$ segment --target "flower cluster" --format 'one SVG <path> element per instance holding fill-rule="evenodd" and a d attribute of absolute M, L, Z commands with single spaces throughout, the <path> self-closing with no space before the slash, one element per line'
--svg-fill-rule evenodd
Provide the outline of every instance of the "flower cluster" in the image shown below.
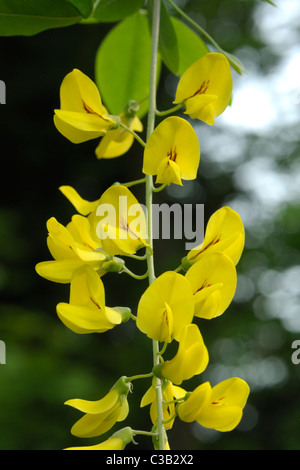
<path fill-rule="evenodd" d="M 136 183 L 111 185 L 96 201 L 86 201 L 72 186 L 63 186 L 59 189 L 77 211 L 66 228 L 53 217 L 47 221 L 48 236 L 47 243 L 53 260 L 39 263 L 35 268 L 39 275 L 49 280 L 70 285 L 70 301 L 57 304 L 57 314 L 63 324 L 77 334 L 102 333 L 130 320 L 135 321 L 138 330 L 154 341 L 163 345 L 151 373 L 130 377 L 122 376 L 105 396 L 97 401 L 73 399 L 65 403 L 85 414 L 72 427 L 71 434 L 84 438 L 100 436 L 108 431 L 118 422 L 125 421 L 129 412 L 128 395 L 133 386 L 132 381 L 138 378 L 151 378 L 152 383 L 141 400 L 140 407 L 150 405 L 151 431 L 154 447 L 158 449 L 158 404 L 157 383 L 161 386 L 164 449 L 169 449 L 167 433 L 177 418 L 185 422 L 196 421 L 205 427 L 224 432 L 234 429 L 240 421 L 249 393 L 249 386 L 241 378 L 232 378 L 213 386 L 206 381 L 191 391 L 181 388 L 182 383 L 205 371 L 209 362 L 209 354 L 199 327 L 199 319 L 210 320 L 222 315 L 229 306 L 235 294 L 237 282 L 236 266 L 244 248 L 245 234 L 240 215 L 229 207 L 222 207 L 211 216 L 207 225 L 203 243 L 193 249 L 182 259 L 180 268 L 162 273 L 150 283 L 140 298 L 135 317 L 129 307 L 107 307 L 105 300 L 104 275 L 108 272 L 126 273 L 138 279 L 149 277 L 135 275 L 127 269 L 124 257 L 146 260 L 153 255 L 148 233 L 147 219 L 140 204 L 128 187 L 145 181 L 145 177 Z M 147 176 L 156 176 L 156 182 L 163 186 L 173 184 L 182 186 L 184 180 L 196 179 L 200 160 L 200 148 L 197 136 L 191 124 L 185 119 L 175 116 L 164 118 L 145 143 L 136 133 L 144 129 L 137 116 L 138 104 L 130 102 L 119 116 L 111 116 L 102 103 L 97 86 L 85 75 L 76 69 L 65 77 L 61 86 L 61 108 L 55 111 L 54 122 L 60 133 L 76 144 L 101 137 L 96 153 L 98 158 L 115 158 L 127 152 L 135 138 L 144 146 L 142 172 Z M 189 68 L 179 81 L 174 103 L 179 104 L 189 116 L 213 125 L 214 119 L 222 113 L 229 104 L 232 90 L 232 81 L 229 63 L 221 53 L 209 53 Z M 123 449 L 139 432 L 125 427 L 100 444 L 76 449 L 98 450 L 105 449 Z M 173 357 L 166 359 L 167 346 L 173 342 L 177 343 L 177 352 Z M 144 248 L 146 255 L 140 256 L 135 253 Z"/>

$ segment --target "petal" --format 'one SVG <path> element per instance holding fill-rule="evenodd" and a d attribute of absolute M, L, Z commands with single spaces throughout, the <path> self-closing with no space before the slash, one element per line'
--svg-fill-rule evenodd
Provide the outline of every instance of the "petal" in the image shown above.
<path fill-rule="evenodd" d="M 73 143 L 77 144 L 91 140 L 99 137 L 105 135 L 108 130 L 112 125 L 113 121 L 107 118 L 105 119 L 99 115 L 60 110 L 55 110 L 54 123 L 58 131 L 65 137 Z"/>
<path fill-rule="evenodd" d="M 228 60 L 223 54 L 217 53 L 208 53 L 189 67 L 180 79 L 177 89 L 174 103 L 182 103 L 194 97 L 201 97 L 206 95 L 217 97 L 210 104 L 213 117 L 219 116 L 226 108 L 230 101 L 232 90 L 232 79 L 230 67 Z M 207 101 L 204 97 L 203 108 L 209 103 L 210 97 Z M 192 114 L 196 113 L 196 103 L 193 104 Z M 200 109 L 201 105 L 201 100 L 197 102 L 197 108 Z"/>
<path fill-rule="evenodd" d="M 60 186 L 59 190 L 61 191 L 63 195 L 67 198 L 79 213 L 85 216 L 87 215 L 97 208 L 98 204 L 98 200 L 96 201 L 91 202 L 86 200 L 82 198 L 74 188 L 70 186 Z"/>
<path fill-rule="evenodd" d="M 137 116 L 135 116 L 130 126 L 132 130 L 138 132 L 142 132 L 143 130 L 143 124 Z"/>
<path fill-rule="evenodd" d="M 86 112 L 85 106 L 99 114 L 106 113 L 106 110 L 102 104 L 100 94 L 96 85 L 90 78 L 77 69 L 75 69 L 65 77 L 61 85 L 60 93 L 61 103 L 61 109 L 78 112 Z"/>
<path fill-rule="evenodd" d="M 112 428 L 117 421 L 120 411 L 120 407 L 115 407 L 115 409 L 110 410 L 106 412 L 99 414 L 87 414 L 85 415 L 75 423 L 71 430 L 72 434 L 78 437 L 93 437 L 98 436 L 103 434 Z"/>
<path fill-rule="evenodd" d="M 188 99 L 185 103 L 186 109 L 185 114 L 189 114 L 192 119 L 196 118 L 210 125 L 214 125 L 214 111 L 213 104 L 217 97 L 213 95 L 201 95 Z"/>
<path fill-rule="evenodd" d="M 239 423 L 242 417 L 242 411 L 246 404 L 250 390 L 248 384 L 243 380 L 239 378 L 233 378 L 224 381 L 214 387 L 213 388 L 211 394 L 211 404 L 201 411 L 197 417 L 197 421 L 202 425 L 209 428 L 215 429 L 222 432 L 227 432 L 233 430 Z"/>
<path fill-rule="evenodd" d="M 90 446 L 77 447 L 67 448 L 63 450 L 72 450 L 70 451 L 77 450 L 81 450 L 79 451 L 86 450 L 92 450 L 90 451 L 97 450 L 123 450 L 124 444 L 122 439 L 117 437 L 112 437 L 99 444 Z"/>
<path fill-rule="evenodd" d="M 188 253 L 188 261 L 191 263 L 195 263 L 203 253 L 216 252 L 222 252 L 231 258 L 235 265 L 237 264 L 241 256 L 244 247 L 245 237 L 245 230 L 241 218 L 238 213 L 229 207 L 225 206 L 215 212 L 210 218 L 208 222 L 203 243 L 192 250 Z"/>
<path fill-rule="evenodd" d="M 176 384 L 181 384 L 183 380 L 187 380 L 196 375 L 202 373 L 206 368 L 208 364 L 208 352 L 203 340 L 203 338 L 196 324 L 189 324 L 183 330 L 180 339 L 178 351 L 174 358 L 164 364 L 161 372 L 164 377 Z"/>
<path fill-rule="evenodd" d="M 119 185 L 114 185 L 106 190 L 101 197 L 93 220 L 94 230 L 101 242 L 104 250 L 108 255 L 125 254 L 133 254 L 140 248 L 146 245 L 146 218 L 142 207 L 132 193 L 125 186 Z"/>
<path fill-rule="evenodd" d="M 79 399 L 72 399 L 65 402 L 65 404 L 85 413 L 92 414 L 97 414 L 104 413 L 113 409 L 116 405 L 119 399 L 119 395 L 116 390 L 112 388 L 102 399 L 96 401 L 92 401 Z"/>
<path fill-rule="evenodd" d="M 100 143 L 96 149 L 96 155 L 98 159 L 104 158 L 105 159 L 115 158 L 120 156 L 126 153 L 131 147 L 134 141 L 134 137 L 123 129 L 121 130 L 117 130 L 111 131 L 101 139 Z"/>
<path fill-rule="evenodd" d="M 213 387 L 212 392 L 212 401 L 218 401 L 222 396 L 223 400 L 222 403 L 231 406 L 237 406 L 243 409 L 246 404 L 250 391 L 249 385 L 243 380 L 235 377 L 224 381 Z"/>
<path fill-rule="evenodd" d="M 120 412 L 118 417 L 117 422 L 120 422 L 126 419 L 129 413 L 129 406 L 128 401 L 126 398 L 123 404 L 120 408 Z"/>
<path fill-rule="evenodd" d="M 233 430 L 240 422 L 243 414 L 241 408 L 237 407 L 227 407 L 215 409 L 209 407 L 206 411 L 201 414 L 197 420 L 198 423 L 203 426 L 210 429 L 214 429 L 221 432 L 228 432 Z"/>
<path fill-rule="evenodd" d="M 86 307 L 71 305 L 67 303 L 59 303 L 57 306 L 57 312 L 58 316 L 64 325 L 74 332 L 78 334 L 101 333 L 105 332 L 114 327 L 115 325 L 108 320 L 106 316 L 102 311 L 98 309 L 94 309 Z M 121 324 L 121 317 L 120 322 Z"/>
<path fill-rule="evenodd" d="M 101 310 L 105 316 L 105 292 L 103 283 L 96 272 L 88 265 L 84 265 L 73 273 L 70 290 L 70 304 L 78 306 L 83 306 L 95 309 Z"/>
<path fill-rule="evenodd" d="M 144 153 L 143 173 L 153 175 L 158 174 L 159 165 L 168 157 L 172 161 L 177 164 L 180 169 L 182 179 L 187 180 L 195 179 L 200 161 L 200 148 L 197 136 L 191 125 L 184 119 L 174 116 L 166 119 L 159 124 L 151 135 L 146 145 Z"/>
<path fill-rule="evenodd" d="M 195 302 L 195 316 L 203 318 L 214 318 L 223 314 L 230 304 L 236 292 L 237 280 L 237 275 L 235 266 L 231 259 L 222 253 L 216 253 L 204 254 L 187 272 L 185 277 L 189 282 L 193 290 Z"/>
<path fill-rule="evenodd" d="M 143 396 L 140 405 L 140 407 L 143 407 L 148 405 L 152 403 L 156 398 L 156 392 L 154 387 L 152 385 L 146 392 Z"/>
<path fill-rule="evenodd" d="M 63 260 L 61 261 L 49 261 L 38 263 L 35 268 L 37 273 L 42 277 L 50 281 L 60 283 L 70 283 L 73 273 L 76 269 L 82 265 L 82 262 L 79 260 Z"/>
<path fill-rule="evenodd" d="M 187 280 L 180 274 L 173 272 L 166 272 L 157 278 L 146 290 L 139 301 L 137 317 L 137 325 L 140 330 L 153 340 L 161 341 L 162 337 L 168 336 L 161 329 L 163 316 L 172 312 L 173 324 L 173 328 L 172 337 L 179 341 L 182 328 L 192 322 L 194 311 L 194 302 L 191 288 Z M 170 310 L 166 311 L 166 303 Z"/>
<path fill-rule="evenodd" d="M 181 178 L 181 172 L 180 168 L 176 163 L 172 161 L 167 157 L 159 164 L 159 165 L 157 169 L 157 174 L 156 183 L 161 184 L 165 184 L 169 185 L 172 183 L 183 186 L 182 185 Z"/>
<path fill-rule="evenodd" d="M 177 412 L 180 419 L 185 422 L 191 422 L 195 421 L 202 410 L 206 409 L 208 405 L 211 401 L 211 386 L 207 381 L 206 383 L 199 385 L 190 395 L 184 402 L 179 404 L 177 408 Z"/>

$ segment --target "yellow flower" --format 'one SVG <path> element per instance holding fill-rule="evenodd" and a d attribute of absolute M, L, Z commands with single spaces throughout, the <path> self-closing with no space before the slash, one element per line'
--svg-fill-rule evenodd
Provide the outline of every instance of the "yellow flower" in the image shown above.
<path fill-rule="evenodd" d="M 101 333 L 111 329 L 122 322 L 122 316 L 120 312 L 114 309 L 105 306 L 105 292 L 103 284 L 98 274 L 88 265 L 84 265 L 73 273 L 70 290 L 70 303 L 59 303 L 57 306 L 57 313 L 61 321 L 70 329 L 74 332 L 79 334 L 94 333 Z"/>
<path fill-rule="evenodd" d="M 177 89 L 174 104 L 178 104 L 182 103 L 185 107 L 185 113 L 210 125 L 214 125 L 214 118 L 222 114 L 230 102 L 232 90 L 232 77 L 229 63 L 226 57 L 219 53 L 208 53 L 189 67 L 180 79 Z"/>
<path fill-rule="evenodd" d="M 130 427 L 126 427 L 116 432 L 109 438 L 103 442 L 99 444 L 90 446 L 75 447 L 64 449 L 65 450 L 95 450 L 124 450 L 127 444 L 129 444 L 133 439 L 133 433 Z"/>
<path fill-rule="evenodd" d="M 242 220 L 238 213 L 226 206 L 225 206 L 215 212 L 210 218 L 207 225 L 203 243 L 193 249 L 188 253 L 187 257 L 183 259 L 183 266 L 188 269 L 189 266 L 195 263 L 205 254 L 215 252 L 221 252 L 230 257 L 235 265 L 238 263 L 244 248 L 245 238 L 245 232 Z"/>
<path fill-rule="evenodd" d="M 182 185 L 182 180 L 192 180 L 196 178 L 200 159 L 200 148 L 197 136 L 191 125 L 184 119 L 177 117 L 169 117 L 160 123 L 151 135 L 146 145 L 144 153 L 143 172 L 148 175 L 157 175 L 156 182 L 169 185 L 172 183 Z"/>
<path fill-rule="evenodd" d="M 104 192 L 100 198 L 95 201 L 87 201 L 80 196 L 75 189 L 70 186 L 62 186 L 59 188 L 80 214 L 87 215 L 89 220 L 93 237 L 99 244 L 108 256 L 133 254 L 141 248 L 146 246 L 146 238 L 147 234 L 145 214 L 142 207 L 129 189 L 121 185 L 113 185 Z"/>
<path fill-rule="evenodd" d="M 155 374 L 165 378 L 178 385 L 182 384 L 182 381 L 187 380 L 198 374 L 202 373 L 207 367 L 209 358 L 207 349 L 204 343 L 203 338 L 196 324 L 189 324 L 182 330 L 177 353 L 171 360 L 159 365 L 155 367 L 153 371 Z M 156 370 L 158 370 L 159 374 L 156 374 Z"/>
<path fill-rule="evenodd" d="M 139 301 L 137 315 L 137 327 L 151 339 L 162 342 L 171 342 L 174 337 L 179 342 L 182 329 L 188 324 L 192 322 L 194 311 L 194 303 L 192 290 L 190 285 L 183 275 L 173 272 L 165 272 L 154 281 L 146 290 Z"/>
<path fill-rule="evenodd" d="M 116 422 L 119 422 L 125 420 L 128 414 L 129 410 L 127 398 L 128 392 L 130 391 L 131 385 L 126 381 L 126 377 L 121 377 L 111 389 L 105 397 L 97 401 L 90 401 L 79 399 L 68 400 L 65 404 L 70 406 L 83 412 L 85 415 L 76 422 L 72 427 L 71 432 L 74 436 L 81 437 L 95 437 L 103 434 L 112 428 Z"/>
<path fill-rule="evenodd" d="M 188 397 L 185 401 L 177 406 L 177 414 L 182 421 L 188 422 L 197 421 L 201 426 L 223 432 L 227 432 L 233 430 L 240 422 L 243 414 L 243 410 L 246 404 L 249 394 L 249 386 L 245 381 L 239 378 L 233 378 L 224 381 L 212 388 L 211 385 L 207 382 L 197 387 Z"/>
<path fill-rule="evenodd" d="M 216 252 L 212 252 L 204 255 L 188 270 L 185 276 L 192 288 L 194 294 L 195 308 L 195 316 L 207 319 L 211 319 L 219 316 L 223 314 L 230 304 L 235 294 L 237 283 L 237 275 L 235 266 L 231 259 L 222 253 Z"/>
<path fill-rule="evenodd" d="M 171 402 L 175 399 L 182 398 L 186 396 L 186 391 L 180 387 L 174 385 L 169 381 L 163 381 L 162 385 L 163 405 L 163 420 L 165 421 L 164 428 L 167 429 L 171 429 L 173 425 L 175 418 L 175 404 Z M 140 406 L 142 407 L 150 405 L 150 417 L 153 424 L 155 425 L 157 421 L 157 406 L 156 389 L 154 385 L 152 385 L 147 391 L 142 398 Z"/>
<path fill-rule="evenodd" d="M 120 126 L 119 128 L 110 131 L 101 139 L 100 143 L 96 149 L 96 155 L 98 159 L 108 159 L 118 157 L 126 153 L 131 147 L 134 141 L 134 136 L 124 128 Z M 122 112 L 119 116 L 122 123 L 126 125 L 130 130 L 137 132 L 143 132 L 143 127 L 142 123 L 136 115 L 132 117 L 127 115 L 126 112 Z"/>
<path fill-rule="evenodd" d="M 146 218 L 142 207 L 129 189 L 121 185 L 114 185 L 107 189 L 100 198 L 97 208 L 90 217 L 91 223 L 94 229 L 95 235 L 101 243 L 105 252 L 110 255 L 114 255 L 118 254 L 122 255 L 133 254 L 141 248 L 146 246 L 147 229 L 146 224 Z"/>
<path fill-rule="evenodd" d="M 97 158 L 115 158 L 127 152 L 132 145 L 134 140 L 134 136 L 120 125 L 121 123 L 133 131 L 141 132 L 143 129 L 143 125 L 136 115 L 138 108 L 138 104 L 134 102 L 129 102 L 128 105 L 119 116 L 111 116 L 108 111 L 102 103 L 101 97 L 98 89 L 94 82 L 87 76 L 77 69 L 75 69 L 65 77 L 62 83 L 60 91 L 60 109 L 55 109 L 54 123 L 58 131 L 65 137 L 73 143 L 77 144 L 103 136 L 96 150 L 96 154 Z"/>
<path fill-rule="evenodd" d="M 103 106 L 99 92 L 94 82 L 79 70 L 75 69 L 65 77 L 62 83 L 60 91 L 60 109 L 55 109 L 54 122 L 56 127 L 60 133 L 72 142 L 78 144 L 104 135 L 111 128 L 115 125 L 115 120 L 109 115 L 107 109 Z"/>
<path fill-rule="evenodd" d="M 53 282 L 65 283 L 69 283 L 75 270 L 82 265 L 88 264 L 100 274 L 104 274 L 106 271 L 101 271 L 101 267 L 107 256 L 103 251 L 96 251 L 102 248 L 100 240 L 96 241 L 91 234 L 91 228 L 88 219 L 77 214 L 72 217 L 72 221 L 65 227 L 61 224 L 53 217 L 47 221 L 48 236 L 47 240 L 48 248 L 55 261 L 40 262 L 36 266 L 36 270 L 39 275 Z"/>

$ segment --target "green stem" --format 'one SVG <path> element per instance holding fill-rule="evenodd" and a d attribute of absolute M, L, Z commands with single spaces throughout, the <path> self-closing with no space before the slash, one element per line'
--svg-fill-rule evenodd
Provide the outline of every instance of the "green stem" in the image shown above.
<path fill-rule="evenodd" d="M 174 268 L 174 272 L 177 272 L 178 273 L 183 270 L 183 266 L 181 265 L 175 269 Z"/>
<path fill-rule="evenodd" d="M 126 378 L 126 382 L 133 382 L 131 381 L 141 379 L 145 378 L 149 378 L 153 377 L 153 373 L 151 372 L 152 373 L 145 374 L 141 374 Z"/>
<path fill-rule="evenodd" d="M 146 178 L 141 178 L 143 179 L 135 180 L 130 182 L 124 183 L 117 183 L 128 188 L 136 185 L 145 183 L 146 182 Z"/>
<path fill-rule="evenodd" d="M 211 42 L 211 43 L 215 48 L 221 52 L 225 52 L 223 50 L 211 36 L 199 25 L 182 10 L 171 0 L 167 0 L 170 5 L 188 22 L 200 32 L 207 40 Z"/>
<path fill-rule="evenodd" d="M 141 138 L 138 134 L 121 122 L 120 124 L 120 128 L 121 127 L 128 132 L 133 135 L 136 140 L 144 147 L 146 146 L 146 144 Z"/>
<path fill-rule="evenodd" d="M 159 32 L 160 22 L 161 0 L 153 0 L 152 36 L 151 66 L 150 73 L 150 80 L 149 105 L 147 129 L 147 141 L 154 130 L 155 126 L 156 100 L 156 87 L 157 67 Z M 153 253 L 152 214 L 153 184 L 153 179 L 151 175 L 146 175 L 146 205 L 148 214 L 147 259 L 149 286 L 155 281 L 155 275 Z M 159 450 L 164 450 L 165 446 L 165 434 L 163 422 L 162 393 L 162 384 L 159 378 L 154 378 L 154 384 L 156 392 L 157 414 L 157 427 L 159 439 Z M 153 360 L 154 366 L 158 365 L 160 361 L 159 357 L 159 345 L 158 341 L 153 340 Z"/>
<path fill-rule="evenodd" d="M 181 109 L 183 105 L 180 103 L 174 107 L 164 111 L 160 111 L 156 110 L 156 115 L 162 117 L 166 116 L 175 112 Z"/>
<path fill-rule="evenodd" d="M 163 190 L 164 188 L 165 190 L 166 184 L 162 184 L 161 186 L 157 187 L 157 188 L 153 186 L 152 191 L 156 193 L 157 193 Z"/>
<path fill-rule="evenodd" d="M 145 431 L 135 430 L 132 429 L 132 433 L 135 435 L 143 435 L 150 436 L 154 437 L 157 436 L 157 433 Z"/>
<path fill-rule="evenodd" d="M 147 255 L 146 254 L 141 256 L 132 254 L 127 254 L 126 256 L 136 260 L 143 261 L 145 261 L 147 259 Z"/>
<path fill-rule="evenodd" d="M 247 73 L 247 71 L 244 66 L 242 62 L 233 55 L 229 53 L 219 46 L 219 45 L 213 38 L 210 34 L 199 25 L 183 11 L 171 0 L 167 0 L 170 5 L 189 23 L 199 32 L 221 53 L 225 55 L 232 66 L 240 75 L 242 72 Z"/>
<path fill-rule="evenodd" d="M 142 275 L 138 275 L 129 270 L 126 266 L 124 266 L 121 272 L 124 272 L 133 278 L 138 280 L 142 280 L 147 278 L 148 276 L 148 272 Z"/>

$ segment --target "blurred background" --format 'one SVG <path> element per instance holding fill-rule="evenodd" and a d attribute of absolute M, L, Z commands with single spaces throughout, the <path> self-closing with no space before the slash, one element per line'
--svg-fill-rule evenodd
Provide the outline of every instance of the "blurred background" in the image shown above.
<path fill-rule="evenodd" d="M 206 379 L 213 384 L 237 375 L 249 382 L 251 393 L 242 422 L 235 431 L 225 434 L 207 430 L 198 425 L 177 422 L 169 435 L 171 449 L 300 449 L 300 366 L 292 363 L 292 343 L 300 338 L 300 154 L 299 133 L 300 111 L 300 6 L 298 0 L 275 0 L 276 8 L 260 0 L 191 0 L 177 2 L 216 39 L 223 48 L 237 55 L 247 67 L 248 75 L 240 76 L 233 72 L 234 92 L 232 105 L 213 127 L 193 122 L 199 136 L 202 153 L 198 181 L 185 183 L 183 188 L 173 186 L 156 196 L 155 202 L 205 204 L 205 220 L 222 205 L 229 205 L 240 213 L 246 227 L 246 248 L 238 267 L 238 288 L 234 301 L 223 316 L 215 320 L 198 322 L 210 354 L 210 365 L 204 374 L 182 384 L 190 390 Z M 0 216 L 0 339 L 6 343 L 6 365 L 0 365 L 0 450 L 47 450 L 101 442 L 106 436 L 82 441 L 71 436 L 70 428 L 81 414 L 63 405 L 65 400 L 78 397 L 93 400 L 101 398 L 121 375 L 133 375 L 151 370 L 152 358 L 151 343 L 137 332 L 132 321 L 104 335 L 76 335 L 62 325 L 56 315 L 56 303 L 68 300 L 69 286 L 51 283 L 38 277 L 33 269 L 37 262 L 51 259 L 46 246 L 46 220 L 53 216 L 66 225 L 75 211 L 58 190 L 59 185 L 73 185 L 85 199 L 95 200 L 114 182 L 141 178 L 141 157 L 139 145 L 135 144 L 127 155 L 112 161 L 97 161 L 94 152 L 97 141 L 74 146 L 57 132 L 52 122 L 53 110 L 59 106 L 59 88 L 63 77 L 76 67 L 94 79 L 94 58 L 100 42 L 113 25 L 102 24 L 90 26 L 80 25 L 44 32 L 34 37 L 0 38 L 0 79 L 5 81 L 7 89 L 6 105 L 0 106 L 2 174 Z M 137 282 L 126 276 L 107 274 L 103 279 L 106 290 L 107 305 L 129 305 L 135 313 L 139 298 L 146 286 L 144 281 Z M 155 242 L 156 274 L 176 268 L 185 254 L 185 240 Z M 139 401 L 150 384 L 146 381 L 136 381 L 130 402 L 131 411 L 128 419 L 112 430 L 128 425 L 136 429 L 151 428 L 148 409 L 139 409 Z M 169 108 L 178 79 L 163 69 L 158 95 L 160 109 Z M 153 448 L 147 438 L 138 437 L 139 448 Z M 144 273 L 144 264 L 127 263 L 136 272 Z M 136 188 L 133 193 L 143 202 L 143 188 Z"/>

